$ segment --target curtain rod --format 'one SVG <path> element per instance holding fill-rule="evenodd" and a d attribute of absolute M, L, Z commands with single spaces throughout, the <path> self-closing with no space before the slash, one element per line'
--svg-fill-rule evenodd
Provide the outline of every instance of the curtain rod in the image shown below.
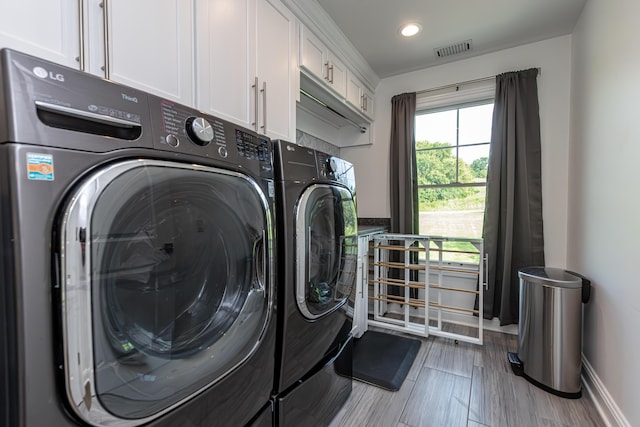
<path fill-rule="evenodd" d="M 450 88 L 457 88 L 460 86 L 487 81 L 495 79 L 496 76 L 492 76 L 490 77 L 485 77 L 471 80 L 452 84 L 445 85 L 433 88 L 421 90 L 416 92 L 416 95 L 436 91 L 442 90 Z M 539 77 L 541 74 L 541 67 L 537 67 Z"/>

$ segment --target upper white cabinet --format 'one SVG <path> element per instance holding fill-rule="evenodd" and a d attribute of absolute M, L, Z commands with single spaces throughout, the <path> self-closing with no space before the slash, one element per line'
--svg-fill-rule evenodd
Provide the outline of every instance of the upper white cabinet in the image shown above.
<path fill-rule="evenodd" d="M 350 72 L 347 73 L 347 101 L 369 119 L 373 120 L 374 112 L 374 101 L 373 94 L 363 85 L 359 79 Z"/>
<path fill-rule="evenodd" d="M 130 86 L 188 105 L 194 105 L 194 49 L 195 43 L 194 12 L 194 0 L 86 0 L 86 16 L 85 23 L 87 48 L 85 52 L 86 70 L 102 77 Z"/>
<path fill-rule="evenodd" d="M 250 50 L 252 45 L 251 22 L 255 19 L 254 0 L 199 0 L 196 6 L 197 10 L 196 21 L 197 34 L 196 59 L 198 77 L 196 103 L 198 108 L 208 113 L 242 125 L 251 128 L 252 116 L 253 91 L 251 85 L 255 74 L 250 65 Z"/>
<path fill-rule="evenodd" d="M 9 47 L 47 60 L 78 69 L 189 105 L 194 105 L 194 0 L 24 0 L 18 1 L 0 0 L 0 47 Z"/>
<path fill-rule="evenodd" d="M 367 87 L 356 75 L 350 66 L 345 66 L 329 48 L 327 43 L 313 33 L 306 26 L 302 25 L 299 32 L 300 42 L 301 89 L 310 95 L 311 99 L 317 100 L 326 105 L 340 117 L 328 116 L 308 102 L 301 102 L 301 108 L 311 110 L 316 116 L 321 115 L 324 120 L 338 127 L 343 127 L 346 119 L 346 126 L 353 126 L 364 130 L 363 126 L 374 120 L 373 108 L 374 100 L 373 94 Z"/>
<path fill-rule="evenodd" d="M 291 140 L 295 137 L 295 127 L 296 55 L 295 20 L 289 11 L 277 0 L 197 0 L 197 36 L 198 44 L 196 53 L 198 76 L 197 105 L 201 110 L 255 130 L 270 137 Z"/>
<path fill-rule="evenodd" d="M 300 36 L 301 43 L 300 56 L 301 67 L 331 88 L 339 95 L 344 98 L 347 93 L 347 68 L 328 48 L 323 42 L 310 31 L 301 25 Z"/>
<path fill-rule="evenodd" d="M 197 4 L 197 36 L 198 44 L 196 53 L 198 76 L 197 105 L 201 110 L 255 130 L 272 138 L 291 139 L 295 137 L 295 90 L 296 86 L 295 23 L 293 16 L 278 0 L 199 0 Z"/>
<path fill-rule="evenodd" d="M 295 103 L 297 88 L 297 59 L 296 55 L 297 45 L 295 19 L 289 10 L 278 0 L 257 0 L 257 31 L 255 35 L 257 48 L 256 53 L 256 75 L 261 85 L 259 92 L 262 97 L 262 113 L 259 119 L 259 131 L 273 138 L 286 139 L 290 141 L 295 140 Z"/>
<path fill-rule="evenodd" d="M 79 0 L 22 0 L 18 1 L 0 0 L 0 48 L 7 47 L 66 66 L 78 69 L 80 65 L 80 48 L 82 35 L 80 29 L 81 10 Z"/>

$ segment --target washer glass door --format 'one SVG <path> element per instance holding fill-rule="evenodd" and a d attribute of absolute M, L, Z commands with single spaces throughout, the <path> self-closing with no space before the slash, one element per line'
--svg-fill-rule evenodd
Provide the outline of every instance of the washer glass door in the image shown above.
<path fill-rule="evenodd" d="M 160 161 L 135 160 L 122 162 L 102 170 L 86 179 L 70 198 L 62 216 L 60 248 L 62 287 L 62 310 L 66 387 L 70 405 L 81 418 L 93 425 L 138 425 L 157 417 L 225 377 L 257 350 L 270 318 L 273 281 L 271 215 L 267 200 L 261 188 L 248 176 L 218 169 Z"/>
<path fill-rule="evenodd" d="M 344 304 L 354 288 L 357 269 L 357 215 L 355 201 L 351 192 L 344 187 L 320 184 L 316 184 L 306 189 L 298 202 L 296 232 L 297 275 L 296 288 L 296 302 L 303 315 L 309 319 L 316 319 L 334 311 Z"/>

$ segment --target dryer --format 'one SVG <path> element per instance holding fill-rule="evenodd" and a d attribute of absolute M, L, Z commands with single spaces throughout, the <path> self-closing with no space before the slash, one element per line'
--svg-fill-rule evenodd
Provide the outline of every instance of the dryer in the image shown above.
<path fill-rule="evenodd" d="M 3 278 L 0 293 L 0 385 L 0 424 L 4 426 L 223 426 L 270 422 L 275 348 L 274 284 L 275 262 L 274 185 L 271 141 L 250 131 L 156 96 L 5 49 L 0 56 L 0 272 Z"/>
<path fill-rule="evenodd" d="M 357 223 L 355 177 L 353 167 L 349 162 L 316 150 L 283 141 L 275 141 L 278 210 L 277 229 L 280 240 L 278 251 L 279 266 L 278 277 L 278 331 L 276 385 L 276 425 L 283 426 L 312 425 L 327 425 L 351 393 L 351 375 L 352 319 L 348 314 L 348 298 L 354 292 L 357 267 Z"/>

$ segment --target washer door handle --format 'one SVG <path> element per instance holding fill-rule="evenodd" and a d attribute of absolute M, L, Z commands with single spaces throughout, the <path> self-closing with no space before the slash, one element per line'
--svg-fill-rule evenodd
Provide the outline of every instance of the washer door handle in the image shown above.
<path fill-rule="evenodd" d="M 265 231 L 263 231 L 261 236 L 256 239 L 253 244 L 252 256 L 253 260 L 253 270 L 255 277 L 255 284 L 254 289 L 264 292 L 265 290 L 265 282 L 267 266 L 267 255 L 265 245 Z"/>

